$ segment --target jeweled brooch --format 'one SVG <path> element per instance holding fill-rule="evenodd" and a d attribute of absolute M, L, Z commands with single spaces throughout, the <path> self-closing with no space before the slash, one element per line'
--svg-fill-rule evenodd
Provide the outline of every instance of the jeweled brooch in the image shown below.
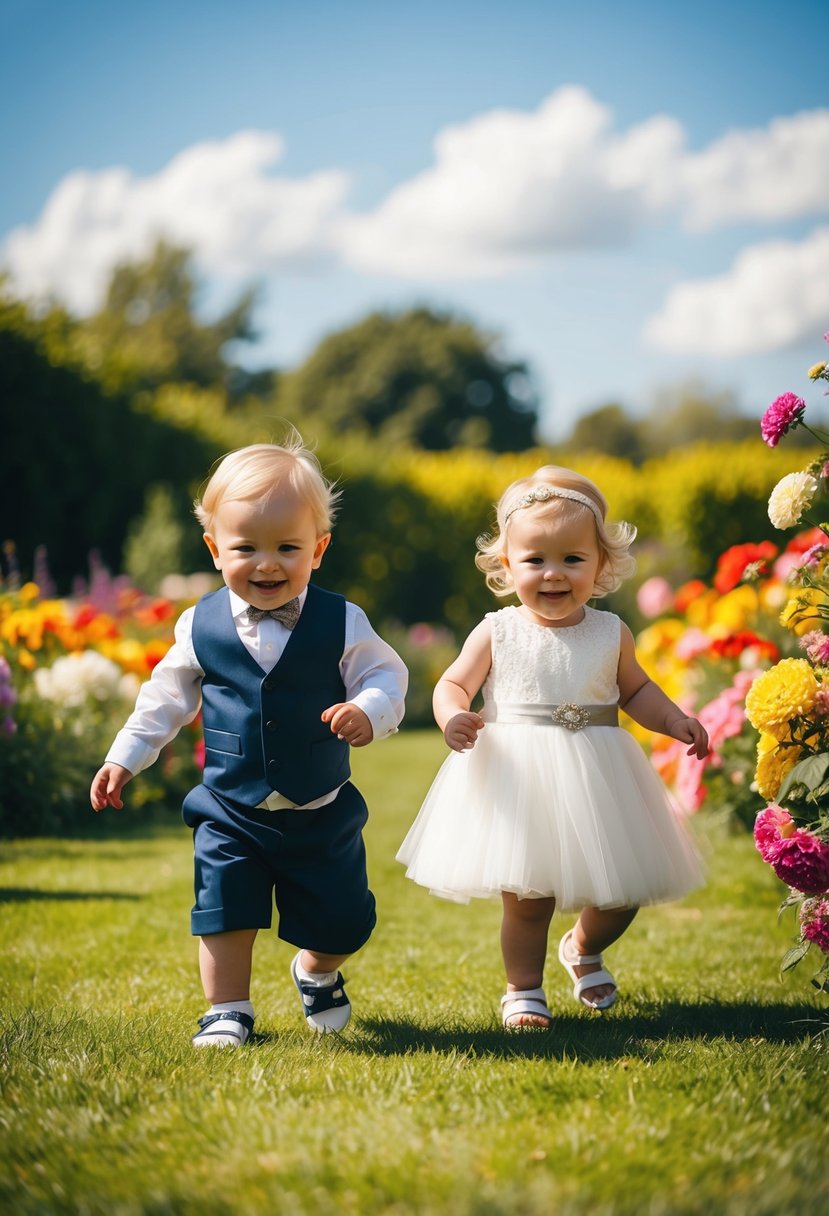
<path fill-rule="evenodd" d="M 582 706 L 572 703 L 565 703 L 556 707 L 551 714 L 552 721 L 556 724 L 562 726 L 571 731 L 577 731 L 582 729 L 590 723 L 590 712 Z"/>

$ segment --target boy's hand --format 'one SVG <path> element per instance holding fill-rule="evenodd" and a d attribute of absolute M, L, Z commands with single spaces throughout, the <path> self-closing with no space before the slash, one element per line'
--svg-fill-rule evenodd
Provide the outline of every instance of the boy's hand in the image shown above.
<path fill-rule="evenodd" d="M 128 769 L 116 764 L 106 763 L 98 772 L 93 780 L 90 791 L 91 805 L 96 812 L 111 806 L 116 809 L 122 809 L 124 805 L 121 796 L 122 789 L 134 775 Z"/>
<path fill-rule="evenodd" d="M 352 703 L 338 703 L 323 711 L 321 718 L 323 722 L 330 724 L 330 729 L 337 737 L 346 741 L 352 746 L 356 747 L 365 746 L 373 740 L 373 730 L 370 720 L 364 711 Z"/>
<path fill-rule="evenodd" d="M 451 749 L 459 752 L 473 747 L 476 741 L 478 733 L 485 725 L 483 718 L 478 714 L 472 711 L 465 711 L 454 715 L 447 723 L 444 729 L 444 737 L 447 744 Z"/>

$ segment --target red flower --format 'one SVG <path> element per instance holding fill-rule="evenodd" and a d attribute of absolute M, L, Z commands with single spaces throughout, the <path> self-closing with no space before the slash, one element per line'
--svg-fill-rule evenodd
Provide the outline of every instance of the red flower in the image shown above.
<path fill-rule="evenodd" d="M 750 631 L 739 631 L 716 639 L 712 642 L 709 648 L 710 653 L 719 657 L 728 658 L 739 658 L 745 650 L 750 649 L 756 651 L 759 659 L 767 659 L 773 662 L 780 658 L 780 652 L 774 643 Z"/>
<path fill-rule="evenodd" d="M 722 595 L 730 591 L 739 584 L 748 566 L 757 563 L 759 573 L 768 573 L 767 562 L 777 555 L 778 549 L 770 540 L 757 543 L 749 543 L 732 546 L 719 556 L 713 587 Z"/>
<path fill-rule="evenodd" d="M 825 893 L 829 888 L 829 847 L 811 833 L 798 829 L 790 837 L 781 839 L 768 859 L 778 878 L 792 888 L 809 895 Z"/>

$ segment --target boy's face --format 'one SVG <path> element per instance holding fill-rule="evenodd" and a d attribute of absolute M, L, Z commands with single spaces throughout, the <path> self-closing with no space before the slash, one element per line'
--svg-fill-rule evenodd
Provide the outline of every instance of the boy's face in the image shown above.
<path fill-rule="evenodd" d="M 281 493 L 277 491 L 266 500 L 225 500 L 218 506 L 212 522 L 212 531 L 205 533 L 204 539 L 227 586 L 254 607 L 268 609 L 281 606 L 302 592 L 309 583 L 312 571 L 318 568 L 330 540 L 330 532 L 319 535 L 310 507 L 292 491 Z"/>

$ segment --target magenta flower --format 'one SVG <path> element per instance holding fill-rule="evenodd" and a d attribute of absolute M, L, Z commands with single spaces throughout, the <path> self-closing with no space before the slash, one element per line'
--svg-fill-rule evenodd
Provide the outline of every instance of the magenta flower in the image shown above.
<path fill-rule="evenodd" d="M 787 392 L 776 398 L 767 409 L 761 421 L 761 432 L 763 440 L 771 447 L 776 447 L 780 439 L 793 426 L 797 425 L 800 421 L 805 408 L 805 401 L 792 392 Z"/>
<path fill-rule="evenodd" d="M 808 895 L 822 894 L 829 890 L 829 847 L 811 833 L 797 829 L 791 836 L 781 840 L 771 851 L 771 855 L 768 859 L 776 875 L 789 886 Z"/>
<path fill-rule="evenodd" d="M 829 954 L 829 899 L 812 898 L 804 901 L 801 907 L 799 916 L 803 938 L 817 945 L 823 953 Z"/>
<path fill-rule="evenodd" d="M 770 862 L 784 836 L 790 836 L 795 832 L 794 822 L 788 811 L 776 804 L 771 804 L 757 815 L 754 828 L 754 836 L 756 847 L 765 861 Z"/>

